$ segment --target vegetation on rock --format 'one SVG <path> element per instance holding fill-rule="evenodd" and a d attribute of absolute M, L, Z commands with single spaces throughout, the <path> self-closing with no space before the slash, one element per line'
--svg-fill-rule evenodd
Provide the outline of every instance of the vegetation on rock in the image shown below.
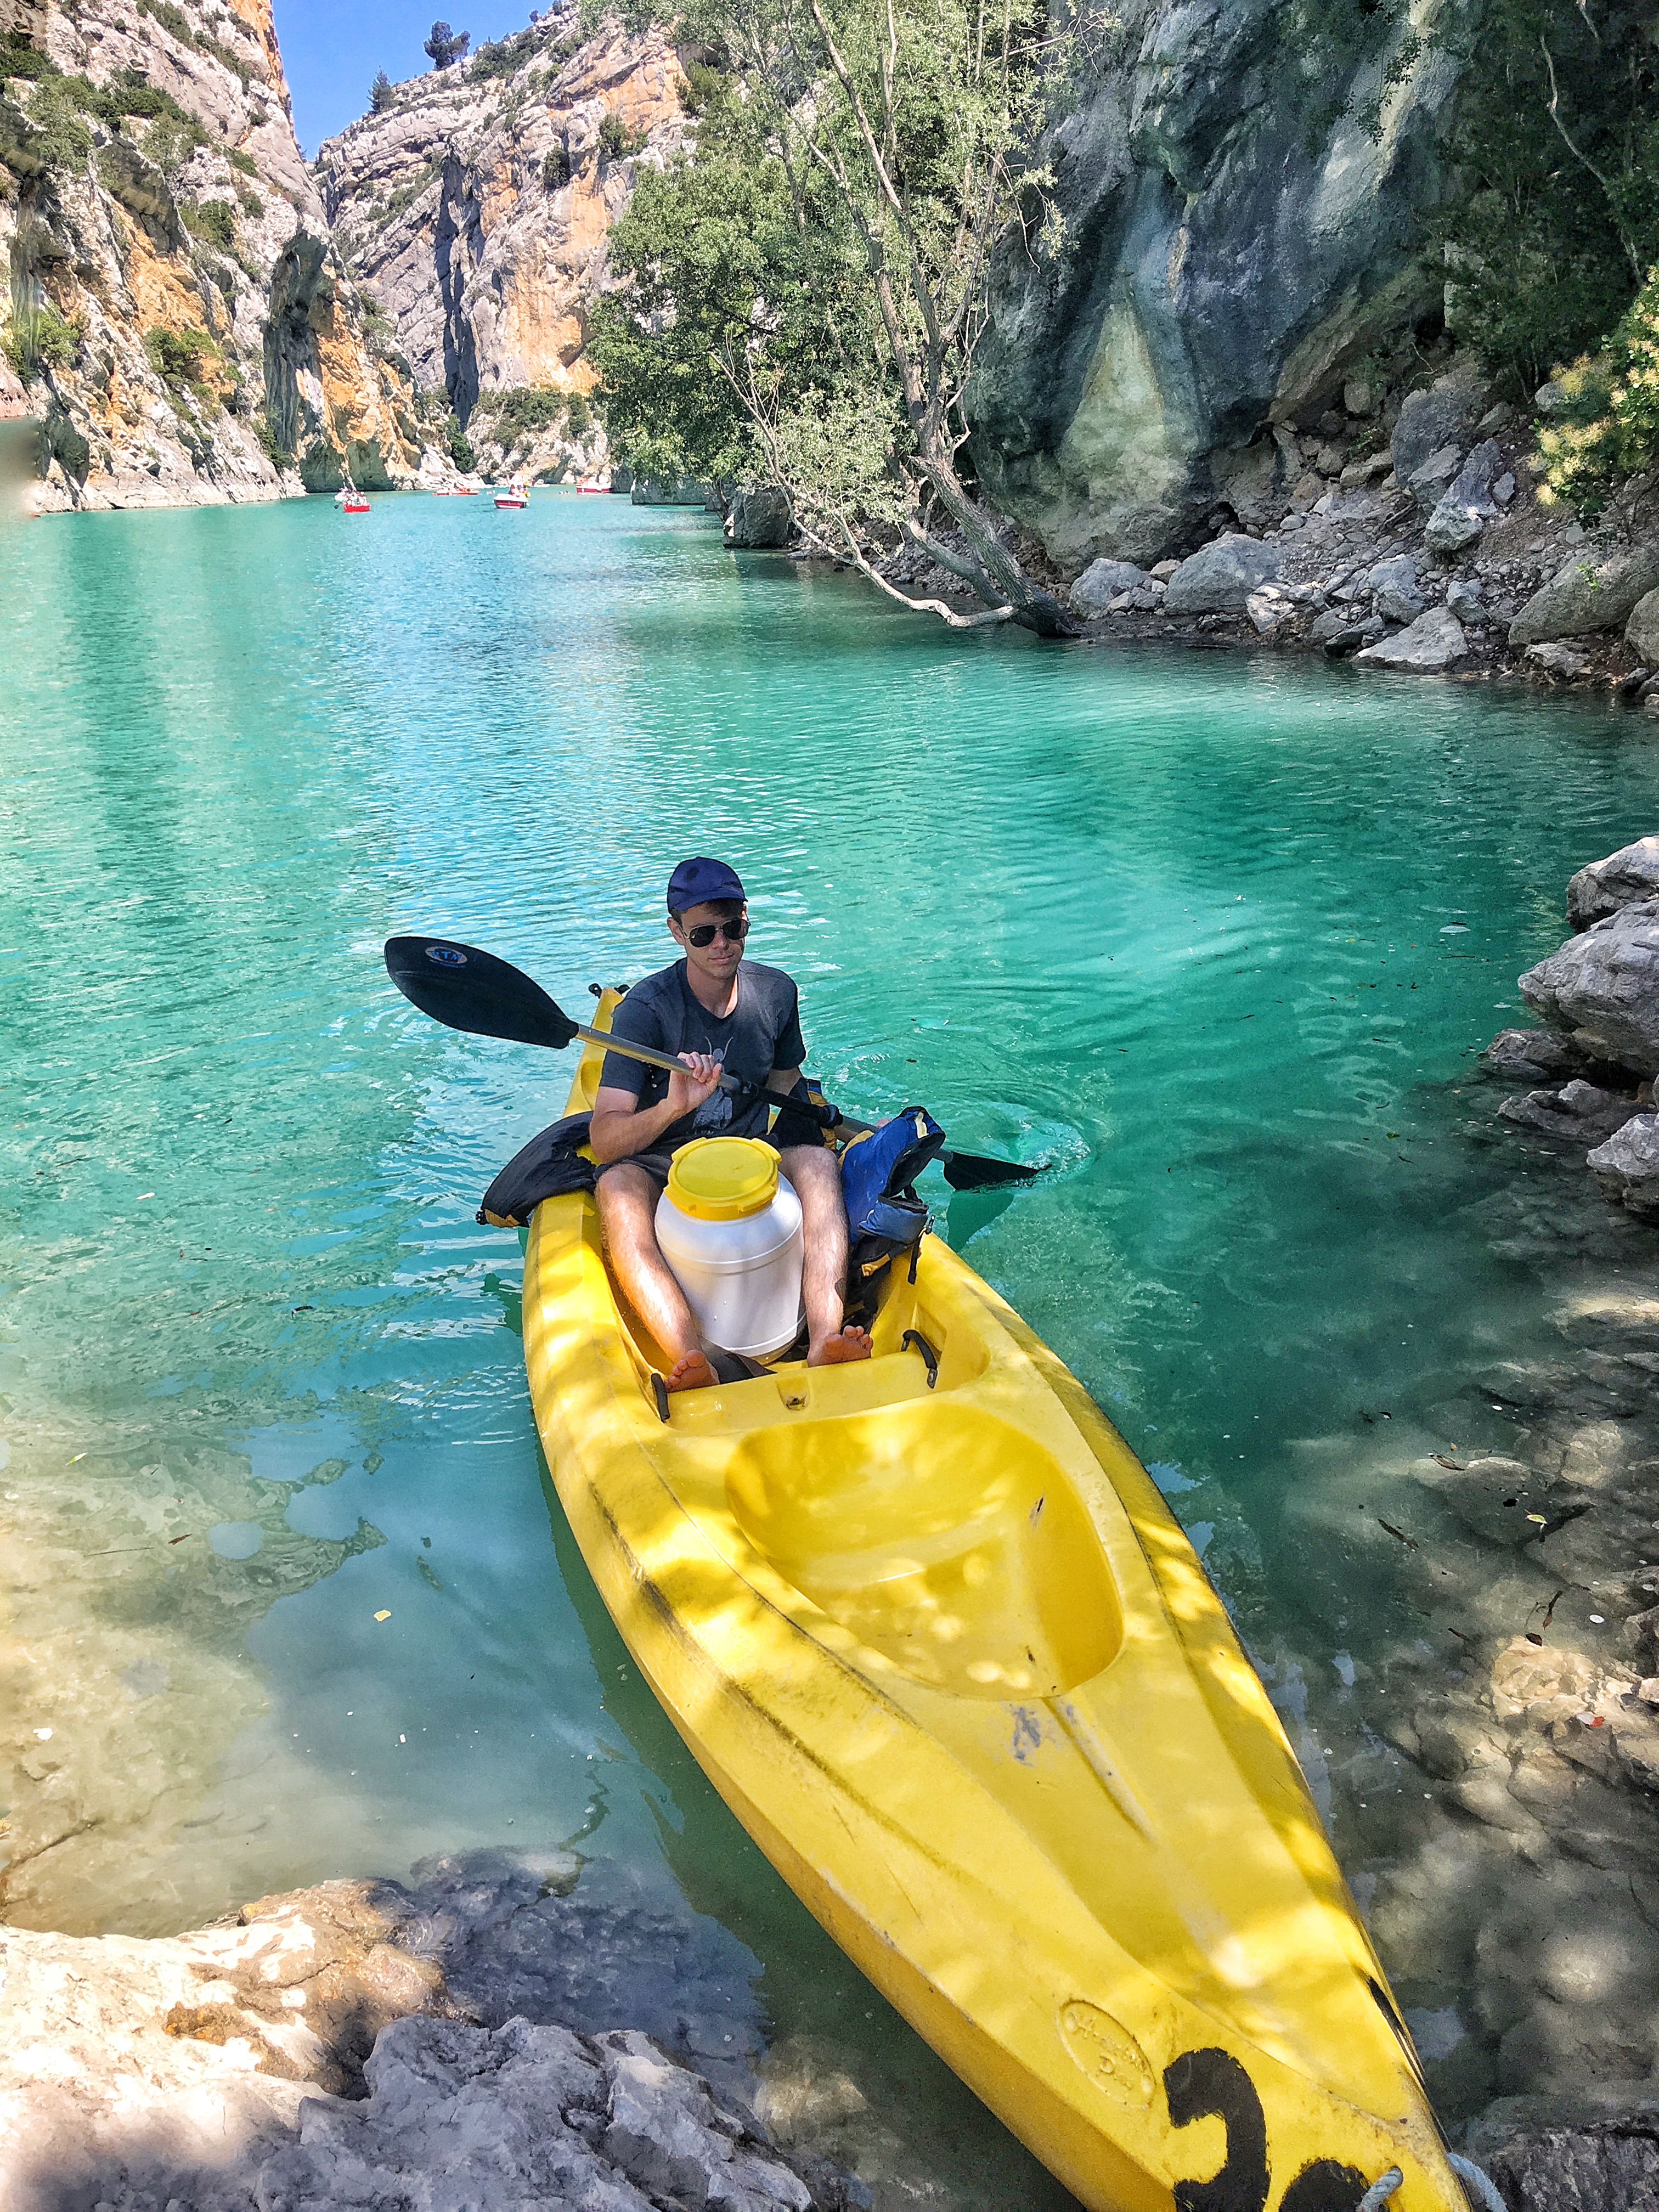
<path fill-rule="evenodd" d="M 1451 16 L 1462 27 L 1440 34 L 1462 77 L 1453 144 L 1461 181 L 1433 225 L 1448 266 L 1448 321 L 1455 337 L 1473 346 L 1516 394 L 1531 392 L 1554 363 L 1574 358 L 1612 331 L 1659 256 L 1659 53 L 1649 0 L 1492 0 L 1476 22 Z"/>
<path fill-rule="evenodd" d="M 387 73 L 382 69 L 377 72 L 370 88 L 369 104 L 371 112 L 378 113 L 383 112 L 393 104 L 393 87 Z"/>
<path fill-rule="evenodd" d="M 1540 497 L 1547 502 L 1565 501 L 1590 515 L 1606 507 L 1619 484 L 1659 465 L 1659 268 L 1656 270 L 1601 348 L 1555 374 L 1551 417 L 1539 428 L 1538 455 L 1545 474 Z"/>
<path fill-rule="evenodd" d="M 631 126 L 618 112 L 612 110 L 605 112 L 601 120 L 598 134 L 598 141 L 602 155 L 611 159 L 627 158 L 641 151 L 647 142 L 647 131 Z"/>

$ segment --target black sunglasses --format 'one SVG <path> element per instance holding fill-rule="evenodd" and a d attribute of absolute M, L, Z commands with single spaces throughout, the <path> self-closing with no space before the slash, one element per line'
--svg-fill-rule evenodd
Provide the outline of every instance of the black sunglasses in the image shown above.
<path fill-rule="evenodd" d="M 707 948 L 719 933 L 729 943 L 740 943 L 746 935 L 750 921 L 745 915 L 717 924 L 702 925 L 686 928 L 684 933 L 687 942 L 696 949 Z"/>

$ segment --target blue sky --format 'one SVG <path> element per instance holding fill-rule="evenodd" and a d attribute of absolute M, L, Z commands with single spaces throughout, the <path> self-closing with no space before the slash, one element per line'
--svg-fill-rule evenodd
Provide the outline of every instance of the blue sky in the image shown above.
<path fill-rule="evenodd" d="M 472 8 L 461 0 L 419 0 L 419 5 L 386 0 L 274 0 L 276 28 L 293 98 L 296 132 L 307 157 L 315 156 L 320 140 L 334 135 L 365 111 L 374 76 L 382 67 L 395 82 L 414 76 L 431 67 L 422 48 L 435 15 L 441 9 L 456 32 L 471 31 L 475 49 L 485 38 L 497 38 L 526 25 L 533 0 L 489 0 L 489 4 Z"/>

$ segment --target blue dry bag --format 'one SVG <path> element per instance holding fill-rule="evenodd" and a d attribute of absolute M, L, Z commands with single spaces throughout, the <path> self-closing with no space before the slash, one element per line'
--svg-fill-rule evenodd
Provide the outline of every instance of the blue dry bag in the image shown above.
<path fill-rule="evenodd" d="M 945 1133 L 923 1107 L 910 1105 L 868 1136 L 849 1146 L 842 1160 L 842 1185 L 849 1226 L 848 1310 L 868 1304 L 896 1255 L 915 1252 L 928 1224 L 928 1209 L 912 1188 L 915 1178 L 942 1149 Z"/>

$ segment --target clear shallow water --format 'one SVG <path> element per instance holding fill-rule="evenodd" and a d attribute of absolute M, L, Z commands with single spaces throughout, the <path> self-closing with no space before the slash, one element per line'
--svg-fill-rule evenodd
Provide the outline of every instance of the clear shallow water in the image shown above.
<path fill-rule="evenodd" d="M 1575 866 L 1652 828 L 1659 763 L 1646 724 L 1600 708 L 1236 655 L 1046 649 L 1018 636 L 956 638 L 779 560 L 732 561 L 702 518 L 550 498 L 523 515 L 407 497 L 349 524 L 323 503 L 46 523 L 0 541 L 0 587 L 15 617 L 0 677 L 1 1427 L 14 1545 L 21 1753 L 8 1908 L 33 1924 L 164 1930 L 266 1890 L 488 1842 L 615 1856 L 721 1917 L 757 1951 L 775 2033 L 836 2053 L 938 2187 L 988 2201 L 1061 2201 L 819 1938 L 708 1792 L 627 1662 L 544 1492 L 516 1331 L 517 1245 L 472 1220 L 494 1168 L 562 1105 L 568 1062 L 437 1030 L 391 993 L 378 949 L 393 930 L 440 927 L 526 963 L 564 1001 L 661 963 L 660 883 L 685 850 L 727 854 L 752 885 L 756 952 L 798 975 L 813 1067 L 859 1112 L 925 1097 L 965 1147 L 1007 1147 L 1060 1170 L 1017 1197 L 935 1194 L 950 1234 L 1084 1377 L 1170 1492 L 1294 1718 L 1309 1680 L 1399 1630 L 1343 1481 L 1383 1413 L 1440 1449 L 1493 1440 L 1445 1428 L 1468 1370 L 1534 1340 L 1542 1291 L 1493 1242 L 1480 1210 L 1503 1170 L 1468 1135 L 1470 1055 L 1519 1008 L 1513 976 L 1560 939 L 1560 888 Z"/>

